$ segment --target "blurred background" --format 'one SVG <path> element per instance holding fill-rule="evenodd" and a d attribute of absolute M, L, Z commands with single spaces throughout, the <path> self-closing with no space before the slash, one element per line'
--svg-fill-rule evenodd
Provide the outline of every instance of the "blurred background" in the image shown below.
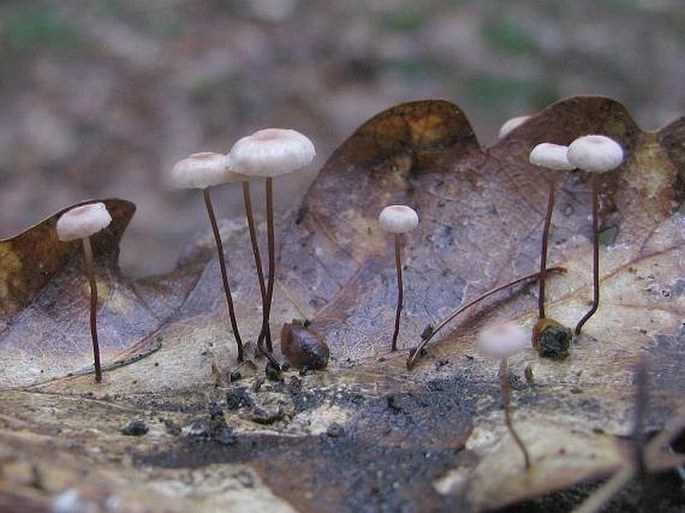
<path fill-rule="evenodd" d="M 138 211 L 123 241 L 121 263 L 127 274 L 143 275 L 172 269 L 182 246 L 209 227 L 199 191 L 172 191 L 165 185 L 165 175 L 177 160 L 195 151 L 227 152 L 238 137 L 269 126 L 294 128 L 308 135 L 317 146 L 318 159 L 297 183 L 279 181 L 281 209 L 295 203 L 332 150 L 362 122 L 385 108 L 407 100 L 437 97 L 454 101 L 467 113 L 482 144 L 492 144 L 501 123 L 510 117 L 531 113 L 558 99 L 577 94 L 603 94 L 624 102 L 644 129 L 655 129 L 685 113 L 685 0 L 471 0 L 45 0 L 1 0 L 0 13 L 0 239 L 11 236 L 63 207 L 87 198 L 120 197 L 136 202 Z M 214 193 L 216 210 L 225 217 L 242 213 L 240 192 L 225 186 Z"/>

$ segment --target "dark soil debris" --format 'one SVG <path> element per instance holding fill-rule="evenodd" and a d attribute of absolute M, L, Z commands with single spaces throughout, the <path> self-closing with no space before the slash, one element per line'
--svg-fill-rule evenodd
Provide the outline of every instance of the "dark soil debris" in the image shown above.
<path fill-rule="evenodd" d="M 149 429 L 145 422 L 139 419 L 131 420 L 127 425 L 120 429 L 120 431 L 123 435 L 130 436 L 140 436 L 144 435 L 148 433 Z"/>

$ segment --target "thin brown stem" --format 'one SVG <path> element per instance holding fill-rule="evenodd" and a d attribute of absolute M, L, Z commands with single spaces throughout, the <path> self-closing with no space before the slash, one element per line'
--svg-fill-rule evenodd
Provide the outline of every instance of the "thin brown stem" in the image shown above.
<path fill-rule="evenodd" d="M 397 347 L 397 342 L 400 326 L 400 320 L 403 303 L 403 283 L 401 257 L 401 234 L 395 234 L 394 246 L 395 254 L 395 261 L 397 273 L 398 298 L 397 302 L 394 329 L 391 346 L 391 351 L 396 351 Z"/>
<path fill-rule="evenodd" d="M 275 266 L 275 235 L 274 218 L 273 195 L 273 177 L 267 177 L 265 182 L 266 200 L 267 232 L 268 268 L 268 280 L 266 292 L 266 300 L 264 308 L 263 326 L 262 328 L 265 334 L 270 328 L 270 313 L 273 295 L 276 271 Z M 272 352 L 273 350 L 271 340 L 267 340 L 267 351 Z"/>
<path fill-rule="evenodd" d="M 429 335 L 423 338 L 419 345 L 410 356 L 407 361 L 407 368 L 411 369 L 420 355 L 424 348 L 436 334 L 459 315 L 472 306 L 492 295 L 503 290 L 529 280 L 535 279 L 540 276 L 540 271 L 529 274 L 485 292 L 476 298 L 464 305 L 460 307 L 438 324 L 438 326 L 432 329 Z M 557 273 L 562 274 L 566 272 L 566 268 L 562 267 L 554 267 L 546 269 L 546 274 Z"/>
<path fill-rule="evenodd" d="M 222 241 L 218 227 L 208 188 L 203 189 L 205 203 L 210 221 L 216 244 L 219 260 L 220 270 L 228 308 L 231 326 L 237 346 L 238 354 L 237 359 L 239 363 L 244 361 L 243 343 L 240 336 L 234 308 L 232 296 L 228 279 Z"/>
<path fill-rule="evenodd" d="M 96 383 L 102 383 L 102 372 L 99 347 L 97 328 L 97 305 L 98 299 L 97 286 L 94 267 L 94 263 L 91 243 L 89 237 L 84 237 L 82 240 L 84 255 L 84 261 L 85 273 L 89 284 L 90 292 L 90 328 L 93 347 L 95 374 L 95 379 Z"/>
<path fill-rule="evenodd" d="M 505 421 L 507 428 L 522 452 L 524 456 L 525 464 L 525 468 L 528 469 L 531 467 L 530 458 L 527 450 L 523 442 L 513 426 L 511 415 L 511 408 L 510 406 L 511 392 L 508 363 L 506 358 L 503 358 L 500 363 L 501 385 L 505 417 Z"/>
<path fill-rule="evenodd" d="M 269 325 L 266 320 L 266 287 L 260 252 L 257 237 L 251 199 L 250 185 L 248 181 L 244 181 L 242 185 L 245 213 L 255 262 L 258 278 L 262 302 L 262 308 L 263 318 L 262 327 L 257 342 L 258 348 L 266 336 L 267 346 L 271 348 L 271 335 Z"/>
<path fill-rule="evenodd" d="M 548 197 L 548 201 L 543 230 L 541 248 L 539 283 L 538 306 L 539 312 L 539 318 L 544 320 L 545 316 L 545 289 L 547 260 L 549 233 L 550 229 L 555 199 L 556 185 L 556 179 L 552 177 Z"/>
<path fill-rule="evenodd" d="M 597 173 L 591 173 L 592 199 L 592 225 L 593 237 L 592 241 L 593 245 L 593 301 L 591 309 L 586 313 L 576 326 L 575 331 L 576 336 L 580 334 L 583 326 L 594 314 L 597 311 L 599 304 L 599 225 L 598 215 L 599 207 L 598 180 Z"/>

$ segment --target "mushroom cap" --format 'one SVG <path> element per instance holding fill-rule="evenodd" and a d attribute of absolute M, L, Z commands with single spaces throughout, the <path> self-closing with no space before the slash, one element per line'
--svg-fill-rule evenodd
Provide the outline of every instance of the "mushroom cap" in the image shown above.
<path fill-rule="evenodd" d="M 567 156 L 568 148 L 567 146 L 549 143 L 542 143 L 535 146 L 530 153 L 529 160 L 531 164 L 544 167 L 555 170 L 569 170 L 574 168 L 569 161 Z"/>
<path fill-rule="evenodd" d="M 259 178 L 255 176 L 250 176 L 236 171 L 231 159 L 231 153 L 225 155 L 226 171 L 225 179 L 223 183 L 241 183 L 246 182 L 253 181 Z"/>
<path fill-rule="evenodd" d="M 526 350 L 530 345 L 530 336 L 522 326 L 513 322 L 507 322 L 487 327 L 479 332 L 477 338 L 477 345 L 479 350 L 487 356 L 496 359 L 500 359 L 505 358 Z"/>
<path fill-rule="evenodd" d="M 58 220 L 56 224 L 56 228 L 58 239 L 62 241 L 68 241 L 85 238 L 105 228 L 113 221 L 106 207 L 103 203 L 97 202 L 84 205 L 73 208 L 64 213 Z"/>
<path fill-rule="evenodd" d="M 173 168 L 170 177 L 170 183 L 174 186 L 180 188 L 195 188 L 204 189 L 208 187 L 225 183 L 229 181 L 229 171 L 227 168 L 225 155 L 212 152 L 201 152 L 194 153 L 176 163 Z"/>
<path fill-rule="evenodd" d="M 315 149 L 313 143 L 304 135 L 294 130 L 269 128 L 242 138 L 235 143 L 230 152 L 230 161 L 232 168 L 240 173 L 255 177 L 273 177 L 295 171 L 311 163 L 315 155 Z"/>
<path fill-rule="evenodd" d="M 504 122 L 500 127 L 498 135 L 498 139 L 503 139 L 511 132 L 526 121 L 532 116 L 529 115 L 525 115 L 512 118 Z"/>
<path fill-rule="evenodd" d="M 379 215 L 378 219 L 381 229 L 387 232 L 398 234 L 408 232 L 414 230 L 418 225 L 419 219 L 415 210 L 405 205 L 391 205 L 384 208 Z"/>
<path fill-rule="evenodd" d="M 579 168 L 585 171 L 601 173 L 611 170 L 617 167 L 622 163 L 624 156 L 623 150 L 619 143 L 608 137 L 601 135 L 586 135 L 576 139 L 569 145 L 567 157 L 573 167 Z"/>

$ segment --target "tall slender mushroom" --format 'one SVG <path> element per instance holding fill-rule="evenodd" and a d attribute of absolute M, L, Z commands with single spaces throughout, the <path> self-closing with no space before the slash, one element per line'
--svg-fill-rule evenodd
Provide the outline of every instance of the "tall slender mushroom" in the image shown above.
<path fill-rule="evenodd" d="M 104 229 L 113 221 L 104 203 L 92 203 L 70 209 L 59 218 L 56 225 L 57 237 L 62 241 L 71 241 L 79 238 L 82 242 L 84 257 L 84 267 L 90 290 L 90 328 L 93 348 L 95 375 L 96 384 L 102 382 L 102 373 L 97 328 L 97 287 L 90 236 Z"/>
<path fill-rule="evenodd" d="M 275 236 L 273 194 L 273 177 L 296 171 L 310 164 L 315 155 L 315 149 L 311 141 L 304 135 L 294 130 L 269 128 L 242 138 L 235 143 L 229 154 L 230 166 L 239 173 L 253 177 L 265 177 L 267 232 L 268 272 L 262 327 L 257 346 L 263 353 L 263 342 L 270 329 L 270 313 L 276 274 L 275 253 Z M 270 352 L 274 349 L 269 341 L 266 349 Z"/>
<path fill-rule="evenodd" d="M 549 233 L 553 211 L 557 184 L 557 180 L 556 173 L 553 173 L 549 190 L 547 208 L 543 228 L 541 248 L 538 305 L 540 319 L 545 319 L 545 289 L 548 245 Z M 534 147 L 530 154 L 529 159 L 530 163 L 539 166 L 554 170 L 570 170 L 572 167 L 567 158 L 567 146 L 560 145 L 549 143 L 541 143 Z"/>
<path fill-rule="evenodd" d="M 237 358 L 238 362 L 244 362 L 244 353 L 243 344 L 239 332 L 232 295 L 229 284 L 222 242 L 209 192 L 209 187 L 221 184 L 229 181 L 229 172 L 226 165 L 226 156 L 217 153 L 205 152 L 192 154 L 188 157 L 180 161 L 173 167 L 170 180 L 173 185 L 180 188 L 197 188 L 203 191 L 204 199 L 214 237 L 218 255 L 221 275 L 230 319 L 230 323 L 237 346 L 238 353 Z"/>
<path fill-rule="evenodd" d="M 507 428 L 523 454 L 526 469 L 530 468 L 531 464 L 529 455 L 524 443 L 514 428 L 512 423 L 510 402 L 511 396 L 508 362 L 508 357 L 512 356 L 525 350 L 528 346 L 529 337 L 521 326 L 511 322 L 491 326 L 480 331 L 477 337 L 477 345 L 481 352 L 489 357 L 500 361 L 500 370 L 501 388 L 505 417 L 505 421 Z"/>
<path fill-rule="evenodd" d="M 580 334 L 583 326 L 594 314 L 597 310 L 599 305 L 599 222 L 598 218 L 599 204 L 599 181 L 597 175 L 614 169 L 621 165 L 624 158 L 623 148 L 615 141 L 607 136 L 599 135 L 586 135 L 578 138 L 569 145 L 567 154 L 568 160 L 572 166 L 590 173 L 592 193 L 593 267 L 593 301 L 590 309 L 577 324 L 575 330 L 576 335 Z"/>
<path fill-rule="evenodd" d="M 397 342 L 400 326 L 400 318 L 403 305 L 403 285 L 401 255 L 401 235 L 414 230 L 418 225 L 419 219 L 417 214 L 412 208 L 405 205 L 390 205 L 382 210 L 378 218 L 381 229 L 394 235 L 395 259 L 397 274 L 398 296 L 395 319 L 394 330 L 391 345 L 391 351 L 397 350 Z"/>

